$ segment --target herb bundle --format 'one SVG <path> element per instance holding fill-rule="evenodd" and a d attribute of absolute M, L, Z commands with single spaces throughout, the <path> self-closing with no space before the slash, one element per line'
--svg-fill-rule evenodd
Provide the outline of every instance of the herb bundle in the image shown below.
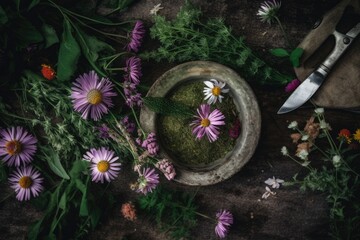
<path fill-rule="evenodd" d="M 233 35 L 230 28 L 225 25 L 224 20 L 219 18 L 209 19 L 205 22 L 201 19 L 201 11 L 187 2 L 181 9 L 174 20 L 167 20 L 162 16 L 154 15 L 154 24 L 150 30 L 150 36 L 154 39 L 158 39 L 161 45 L 158 49 L 141 54 L 141 57 L 158 61 L 164 60 L 181 62 L 193 60 L 208 60 L 218 62 L 223 64 L 240 70 L 245 79 L 256 79 L 260 84 L 279 85 L 283 85 L 289 82 L 292 78 L 279 72 L 268 65 L 254 54 L 252 50 L 245 44 L 244 39 Z"/>

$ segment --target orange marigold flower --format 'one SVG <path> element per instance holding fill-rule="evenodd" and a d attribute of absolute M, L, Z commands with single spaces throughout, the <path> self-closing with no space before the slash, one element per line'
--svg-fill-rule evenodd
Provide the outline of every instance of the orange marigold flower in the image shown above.
<path fill-rule="evenodd" d="M 354 140 L 358 140 L 356 141 L 360 142 L 360 128 L 358 129 L 357 129 L 355 133 L 353 135 Z"/>
<path fill-rule="evenodd" d="M 342 140 L 341 139 L 347 140 L 346 141 L 349 145 L 351 142 L 351 132 L 347 129 L 342 129 L 339 131 L 338 138 L 338 139 Z"/>
<path fill-rule="evenodd" d="M 55 70 L 50 66 L 45 64 L 42 64 L 41 72 L 44 78 L 46 78 L 48 80 L 53 80 L 55 78 L 56 74 Z"/>
<path fill-rule="evenodd" d="M 121 212 L 124 217 L 125 218 L 131 221 L 137 220 L 136 219 L 136 210 L 134 205 L 130 202 L 122 204 L 121 211 Z"/>

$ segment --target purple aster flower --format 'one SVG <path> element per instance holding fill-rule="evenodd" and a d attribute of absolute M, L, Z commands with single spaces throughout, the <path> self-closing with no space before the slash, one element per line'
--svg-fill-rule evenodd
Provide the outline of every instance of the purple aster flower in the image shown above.
<path fill-rule="evenodd" d="M 215 230 L 216 235 L 220 237 L 221 238 L 225 238 L 228 232 L 230 227 L 233 223 L 233 214 L 226 210 L 219 210 L 216 215 L 217 223 Z"/>
<path fill-rule="evenodd" d="M 110 137 L 109 133 L 109 129 L 110 130 L 106 124 L 102 124 L 101 126 L 95 128 L 100 132 L 98 133 L 100 138 L 108 139 Z"/>
<path fill-rule="evenodd" d="M 124 126 L 128 133 L 132 133 L 134 132 L 136 127 L 135 125 L 136 124 L 130 121 L 128 116 L 125 116 L 121 121 L 121 122 Z"/>
<path fill-rule="evenodd" d="M 42 190 L 43 190 L 43 186 L 41 185 L 43 181 L 43 178 L 41 177 L 39 172 L 31 166 L 24 166 L 16 169 L 9 177 L 9 181 L 11 185 L 11 189 L 12 188 L 15 190 L 16 194 L 16 198 L 20 201 L 28 200 L 32 197 L 30 196 L 37 197 Z"/>
<path fill-rule="evenodd" d="M 140 82 L 140 77 L 142 76 L 141 65 L 141 59 L 137 57 L 134 56 L 127 59 L 126 64 L 125 72 L 127 73 L 126 77 L 128 80 L 136 85 L 138 85 Z"/>
<path fill-rule="evenodd" d="M 109 108 L 113 106 L 111 99 L 112 96 L 118 95 L 112 91 L 114 85 L 106 78 L 102 78 L 101 81 L 95 71 L 90 71 L 89 74 L 85 73 L 79 76 L 73 84 L 72 90 L 71 97 L 75 111 L 82 113 L 82 118 L 87 119 L 89 116 L 96 121 L 100 119 L 104 113 L 107 113 Z"/>
<path fill-rule="evenodd" d="M 36 142 L 37 144 L 37 139 L 26 131 L 23 127 L 17 126 L 19 127 L 13 127 L 6 129 L 2 129 L 0 132 L 0 156 L 2 157 L 2 161 L 9 166 L 20 166 L 21 164 L 25 165 L 29 163 L 33 160 L 33 156 L 37 149 Z"/>
<path fill-rule="evenodd" d="M 155 169 L 147 168 L 143 170 L 143 172 L 139 175 L 138 182 L 138 192 L 141 192 L 146 195 L 148 192 L 152 192 L 152 190 L 156 188 L 156 187 L 159 182 L 158 178 L 159 178 L 158 174 L 156 172 L 155 174 Z"/>
<path fill-rule="evenodd" d="M 226 118 L 225 117 L 218 109 L 213 110 L 215 111 L 210 112 L 210 105 L 206 104 L 202 104 L 197 110 L 198 114 L 197 119 L 193 121 L 190 125 L 191 126 L 195 126 L 192 130 L 192 134 L 196 135 L 196 139 L 200 139 L 206 134 L 210 142 L 217 140 L 219 134 L 218 127 L 220 125 L 225 125 L 225 122 L 222 120 Z"/>
<path fill-rule="evenodd" d="M 120 170 L 121 163 L 116 162 L 120 157 L 114 157 L 115 152 L 103 147 L 99 149 L 91 148 L 83 157 L 84 160 L 92 162 L 91 163 L 92 177 L 92 181 L 104 183 L 104 179 L 105 181 L 110 182 L 115 179 L 118 175 Z"/>
<path fill-rule="evenodd" d="M 289 83 L 287 84 L 285 88 L 285 92 L 289 93 L 294 91 L 301 83 L 298 79 L 294 79 Z"/>
<path fill-rule="evenodd" d="M 157 154 L 159 150 L 159 145 L 157 143 L 156 137 L 155 133 L 150 133 L 147 138 L 147 139 L 142 142 L 141 146 L 144 148 L 146 148 L 150 155 L 157 155 Z"/>
<path fill-rule="evenodd" d="M 145 34 L 145 29 L 144 25 L 142 21 L 136 21 L 135 25 L 133 29 L 130 33 L 130 41 L 127 46 L 127 51 L 131 51 L 138 52 L 140 45 L 141 47 L 142 40 Z"/>
<path fill-rule="evenodd" d="M 156 163 L 155 165 L 165 176 L 168 180 L 173 180 L 176 175 L 175 169 L 172 163 L 167 159 L 162 159 L 162 160 Z"/>

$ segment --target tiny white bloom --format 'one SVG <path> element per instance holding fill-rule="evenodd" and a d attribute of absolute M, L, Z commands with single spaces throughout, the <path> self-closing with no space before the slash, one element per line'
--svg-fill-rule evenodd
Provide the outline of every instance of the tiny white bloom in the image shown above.
<path fill-rule="evenodd" d="M 161 8 L 161 3 L 156 5 L 150 10 L 150 15 L 157 15 L 157 12 L 162 9 L 164 8 L 162 6 Z"/>
<path fill-rule="evenodd" d="M 307 141 L 309 139 L 309 135 L 303 135 L 301 138 L 302 141 Z"/>
<path fill-rule="evenodd" d="M 225 87 L 226 83 L 219 81 L 218 81 L 215 79 L 210 79 L 210 81 L 204 81 L 204 83 L 206 86 L 203 91 L 205 95 L 204 101 L 206 99 L 208 104 L 213 104 L 217 102 L 218 99 L 221 104 L 223 98 L 225 98 L 220 94 L 223 93 L 228 93 L 230 89 L 226 88 Z"/>
<path fill-rule="evenodd" d="M 315 113 L 319 115 L 324 113 L 324 108 L 316 108 L 314 111 Z"/>
<path fill-rule="evenodd" d="M 265 2 L 261 4 L 260 8 L 257 13 L 257 14 L 262 22 L 267 22 L 270 24 L 275 18 L 277 13 L 281 6 L 281 2 L 280 1 L 278 2 L 275 0 L 271 1 L 265 1 Z"/>
<path fill-rule="evenodd" d="M 309 155 L 308 151 L 304 149 L 301 150 L 301 151 L 297 153 L 297 155 L 300 159 L 305 160 L 309 159 L 308 158 L 308 154 Z"/>
<path fill-rule="evenodd" d="M 262 195 L 262 199 L 266 199 L 271 195 L 276 195 L 276 192 L 272 192 L 269 187 L 266 186 L 265 189 L 266 190 L 264 194 Z"/>
<path fill-rule="evenodd" d="M 274 175 L 273 178 L 270 178 L 265 181 L 266 184 L 271 186 L 273 188 L 279 188 L 281 183 L 284 183 L 284 180 L 280 179 L 275 179 Z"/>
<path fill-rule="evenodd" d="M 338 155 L 334 155 L 336 156 L 333 156 L 332 160 L 333 164 L 336 168 L 339 167 L 340 167 L 341 163 L 341 157 Z"/>
<path fill-rule="evenodd" d="M 310 161 L 305 160 L 301 165 L 304 167 L 308 166 L 310 163 Z"/>
<path fill-rule="evenodd" d="M 331 126 L 328 124 L 330 123 L 328 123 L 323 120 L 322 120 L 318 123 L 320 124 L 320 128 L 322 129 L 326 129 L 331 130 Z"/>
<path fill-rule="evenodd" d="M 281 152 L 284 156 L 288 156 L 289 154 L 288 150 L 286 146 L 284 146 L 281 148 Z"/>
<path fill-rule="evenodd" d="M 292 121 L 288 126 L 288 128 L 295 130 L 296 129 L 298 125 L 297 121 Z"/>

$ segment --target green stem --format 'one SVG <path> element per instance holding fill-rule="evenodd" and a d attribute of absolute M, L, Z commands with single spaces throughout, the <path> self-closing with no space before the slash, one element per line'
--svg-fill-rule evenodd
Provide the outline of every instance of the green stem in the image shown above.
<path fill-rule="evenodd" d="M 281 23 L 281 22 L 277 16 L 274 16 L 275 19 L 279 25 L 280 28 L 282 32 L 286 42 L 287 46 L 291 49 L 292 49 L 292 45 L 291 45 L 287 35 L 285 32 L 285 31 Z"/>

